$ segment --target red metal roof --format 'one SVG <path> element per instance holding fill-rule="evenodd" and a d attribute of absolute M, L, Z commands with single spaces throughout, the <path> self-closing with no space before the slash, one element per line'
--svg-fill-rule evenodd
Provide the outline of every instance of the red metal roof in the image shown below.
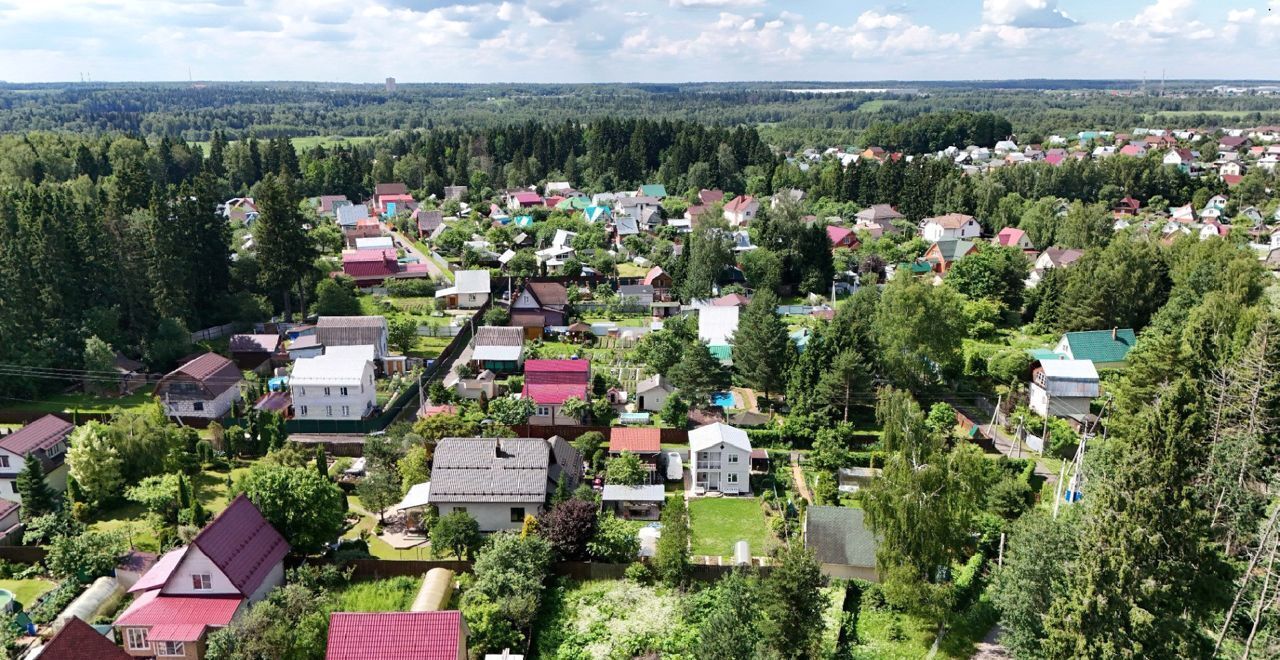
<path fill-rule="evenodd" d="M 521 204 L 540 204 L 544 202 L 543 198 L 534 192 L 516 192 L 513 196 L 516 201 Z"/>
<path fill-rule="evenodd" d="M 1003 246 L 1008 246 L 1017 247 L 1020 240 L 1025 235 L 1025 231 L 1017 228 L 1009 227 L 1004 227 L 997 235 L 998 243 Z"/>
<path fill-rule="evenodd" d="M 627 451 L 641 453 L 655 453 L 660 451 L 661 430 L 656 428 L 641 428 L 615 427 L 610 430 L 609 451 L 616 452 Z"/>
<path fill-rule="evenodd" d="M 343 254 L 343 271 L 347 274 L 357 278 L 382 277 L 390 276 L 399 272 L 399 267 L 394 250 L 362 250 Z"/>
<path fill-rule="evenodd" d="M 588 373 L 590 365 L 588 360 L 551 359 L 532 359 L 525 362 L 526 381 L 531 374 L 552 373 Z"/>
<path fill-rule="evenodd" d="M 101 634 L 80 619 L 74 616 L 69 618 L 63 627 L 41 651 L 41 656 L 53 660 L 131 660 L 131 656 L 105 636 Z"/>
<path fill-rule="evenodd" d="M 192 540 L 192 545 L 197 547 L 216 564 L 243 595 L 251 595 L 262 583 L 275 565 L 286 556 L 291 548 L 280 533 L 267 522 L 256 506 L 241 494 Z"/>
<path fill-rule="evenodd" d="M 130 593 L 146 591 L 163 587 L 179 564 L 187 551 L 187 546 L 182 546 L 169 551 L 164 555 L 129 589 Z"/>
<path fill-rule="evenodd" d="M 35 450 L 44 451 L 66 438 L 74 428 L 72 424 L 53 415 L 45 415 L 20 429 L 0 439 L 0 448 L 15 455 L 24 457 Z"/>
<path fill-rule="evenodd" d="M 854 232 L 850 229 L 833 225 L 827 225 L 826 230 L 829 238 L 833 245 L 839 245 Z"/>
<path fill-rule="evenodd" d="M 461 614 L 457 611 L 437 611 L 432 612 L 355 613 L 339 612 L 331 613 L 326 660 L 458 660 L 464 639 Z"/>
<path fill-rule="evenodd" d="M 587 387 L 586 383 L 576 384 L 552 384 L 538 383 L 532 384 L 525 382 L 523 394 L 538 404 L 547 405 L 559 405 L 571 397 L 576 397 L 585 400 L 589 398 L 587 394 Z"/>
<path fill-rule="evenodd" d="M 150 627 L 149 638 L 158 641 L 194 641 L 200 638 L 206 627 L 224 627 L 230 622 L 245 599 L 237 596 L 174 596 L 160 595 L 160 591 L 148 591 L 139 596 L 114 622 L 115 627 Z"/>

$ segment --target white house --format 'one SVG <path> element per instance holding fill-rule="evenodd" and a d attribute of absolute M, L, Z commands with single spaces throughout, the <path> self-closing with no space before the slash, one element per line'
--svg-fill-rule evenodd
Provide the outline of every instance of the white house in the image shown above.
<path fill-rule="evenodd" d="M 489 269 L 482 270 L 465 270 L 456 272 L 454 286 L 438 290 L 435 294 L 435 298 L 446 298 L 450 307 L 466 309 L 475 309 L 481 307 L 488 301 L 491 289 Z"/>
<path fill-rule="evenodd" d="M 296 360 L 289 381 L 295 415 L 299 419 L 322 420 L 360 420 L 376 406 L 376 390 L 372 346 L 327 349 L 325 355 Z"/>
<path fill-rule="evenodd" d="M 935 243 L 945 239 L 953 239 L 966 240 L 979 237 L 981 233 L 981 225 L 974 217 L 964 214 L 953 213 L 925 219 L 921 225 L 922 237 L 927 241 Z"/>
<path fill-rule="evenodd" d="M 760 203 L 753 197 L 749 195 L 736 197 L 725 204 L 723 210 L 723 216 L 732 228 L 750 224 L 754 220 L 760 209 Z"/>
<path fill-rule="evenodd" d="M 693 429 L 688 434 L 691 452 L 691 469 L 694 479 L 695 488 L 700 492 L 714 491 L 729 494 L 750 494 L 750 466 L 751 444 L 745 431 L 719 422 Z"/>
<path fill-rule="evenodd" d="M 17 489 L 17 478 L 24 468 L 27 456 L 32 455 L 41 461 L 45 472 L 45 481 L 53 489 L 60 492 L 66 490 L 67 468 L 65 464 L 65 456 L 68 446 L 67 438 L 74 428 L 72 424 L 53 415 L 46 415 L 0 438 L 0 500 L 21 503 L 21 497 Z M 8 528 L 0 525 L 0 532 Z"/>
<path fill-rule="evenodd" d="M 1090 413 L 1090 403 L 1100 394 L 1100 381 L 1092 360 L 1041 360 L 1033 370 L 1030 388 L 1029 405 L 1032 410 L 1043 417 L 1053 416 L 1078 418 Z"/>
<path fill-rule="evenodd" d="M 215 419 L 225 416 L 240 397 L 240 384 L 242 375 L 238 367 L 226 357 L 210 352 L 197 357 L 165 375 L 157 385 L 155 393 L 165 407 L 167 414 L 172 416 Z"/>
<path fill-rule="evenodd" d="M 653 375 L 655 376 L 638 381 L 635 390 L 636 405 L 639 410 L 655 412 L 663 409 L 669 396 L 676 390 L 662 375 Z"/>
<path fill-rule="evenodd" d="M 206 634 L 214 629 L 221 628 L 284 581 L 284 559 L 290 549 L 289 545 L 244 495 L 240 495 L 187 545 L 171 550 L 160 558 L 129 590 L 136 597 L 113 624 L 123 640 L 126 652 L 137 657 L 176 657 L 197 659 L 203 657 Z"/>

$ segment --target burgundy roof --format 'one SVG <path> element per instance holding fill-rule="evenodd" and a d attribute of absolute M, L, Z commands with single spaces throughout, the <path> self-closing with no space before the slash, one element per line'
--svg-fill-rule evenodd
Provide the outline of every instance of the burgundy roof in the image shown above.
<path fill-rule="evenodd" d="M 525 379 L 523 394 L 538 404 L 557 405 L 572 397 L 588 399 L 588 388 L 590 363 L 586 360 L 526 360 L 525 365 Z"/>
<path fill-rule="evenodd" d="M 661 430 L 656 428 L 645 428 L 615 427 L 610 430 L 609 450 L 615 452 L 627 451 L 645 453 L 655 453 L 660 451 Z"/>
<path fill-rule="evenodd" d="M 513 198 L 519 203 L 524 204 L 540 204 L 545 200 L 535 192 L 517 192 L 513 194 Z"/>
<path fill-rule="evenodd" d="M 523 393 L 528 398 L 538 404 L 547 405 L 559 405 L 564 403 L 567 399 L 575 397 L 584 400 L 588 399 L 586 384 L 559 384 L 537 383 L 533 384 L 525 383 Z"/>
<path fill-rule="evenodd" d="M 210 352 L 199 356 L 187 362 L 165 376 L 164 381 L 176 375 L 185 375 L 195 380 L 202 382 L 211 393 L 216 396 L 236 386 L 242 378 L 239 368 L 229 359 L 221 355 Z"/>
<path fill-rule="evenodd" d="M 175 596 L 161 595 L 159 591 L 154 590 L 143 593 L 116 619 L 114 626 L 119 627 L 149 627 L 148 639 L 155 641 L 197 641 L 208 627 L 223 627 L 228 625 L 245 598 L 237 596 Z"/>
<path fill-rule="evenodd" d="M 463 629 L 461 613 L 457 611 L 430 612 L 355 613 L 337 612 L 331 614 L 326 660 L 457 660 L 463 643 Z"/>
<path fill-rule="evenodd" d="M 41 656 L 53 660 L 131 660 L 131 656 L 105 636 L 74 615 L 68 619 L 63 627 L 41 651 Z"/>
<path fill-rule="evenodd" d="M 717 189 L 707 190 L 709 189 L 701 189 L 698 194 L 698 198 L 702 205 L 711 205 L 722 200 L 725 195 L 724 191 Z"/>
<path fill-rule="evenodd" d="M 179 564 L 186 553 L 188 546 L 181 546 L 170 551 L 163 555 L 128 591 L 132 593 L 162 588 Z"/>
<path fill-rule="evenodd" d="M 393 275 L 399 272 L 395 250 L 383 250 L 362 250 L 343 254 L 343 271 L 347 274 L 357 278 L 382 277 Z"/>
<path fill-rule="evenodd" d="M 67 437 L 74 428 L 72 424 L 53 415 L 45 415 L 20 429 L 0 439 L 0 448 L 15 455 L 24 457 L 34 451 L 44 451 L 50 448 Z"/>
<path fill-rule="evenodd" d="M 244 595 L 249 596 L 260 586 L 274 566 L 289 552 L 290 546 L 279 533 L 267 522 L 254 504 L 242 494 L 237 498 L 193 539 L 192 544 L 200 549 L 228 578 Z"/>
<path fill-rule="evenodd" d="M 525 362 L 526 381 L 533 374 L 554 374 L 559 373 L 586 374 L 589 370 L 589 361 L 585 360 L 553 359 L 532 359 Z M 570 383 L 579 379 L 573 378 Z M 585 376 L 581 379 L 585 380 Z"/>

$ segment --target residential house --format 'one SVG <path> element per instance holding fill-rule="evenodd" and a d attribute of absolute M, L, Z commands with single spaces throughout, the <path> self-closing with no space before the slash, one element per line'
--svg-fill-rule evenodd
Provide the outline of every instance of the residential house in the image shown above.
<path fill-rule="evenodd" d="M 717 422 L 697 428 L 689 432 L 691 470 L 696 493 L 717 492 L 728 494 L 750 494 L 751 490 L 749 481 L 750 469 L 751 443 L 745 431 L 722 423 Z"/>
<path fill-rule="evenodd" d="M 662 483 L 661 448 L 661 429 L 649 427 L 644 428 L 616 426 L 610 429 L 608 452 L 612 458 L 625 453 L 633 454 L 639 458 L 648 472 L 648 483 Z"/>
<path fill-rule="evenodd" d="M 492 370 L 484 369 L 473 375 L 465 377 L 455 368 L 443 380 L 444 387 L 451 389 L 461 398 L 468 400 L 492 399 L 498 394 L 496 376 Z"/>
<path fill-rule="evenodd" d="M 1113 208 L 1113 215 L 1117 218 L 1131 216 L 1136 216 L 1140 212 L 1142 205 L 1140 201 L 1132 197 L 1126 196 L 1119 201 Z"/>
<path fill-rule="evenodd" d="M 1083 256 L 1083 250 L 1053 246 L 1046 249 L 1037 256 L 1028 280 L 1028 286 L 1035 286 L 1043 277 L 1045 272 L 1053 268 L 1068 267 Z"/>
<path fill-rule="evenodd" d="M 1210 238 L 1224 238 L 1229 235 L 1231 227 L 1217 220 L 1207 220 L 1201 227 L 1199 233 L 1199 240 L 1206 240 Z"/>
<path fill-rule="evenodd" d="M 823 574 L 829 578 L 846 579 L 858 579 L 873 582 L 879 581 L 876 565 L 877 539 L 866 523 L 864 510 L 856 507 L 824 506 L 811 505 L 805 509 L 804 540 L 806 548 L 813 552 Z"/>
<path fill-rule="evenodd" d="M 555 436 L 548 440 L 537 438 L 444 438 L 435 447 L 428 497 L 429 504 L 437 507 L 439 515 L 444 516 L 455 511 L 463 511 L 476 520 L 482 532 L 521 528 L 526 515 L 537 515 L 542 511 L 548 495 L 556 489 L 561 478 L 571 492 L 583 478 L 582 456 L 563 437 Z"/>
<path fill-rule="evenodd" d="M 581 420 L 561 414 L 560 409 L 568 398 L 577 398 L 587 402 L 590 397 L 590 364 L 588 360 L 554 359 L 526 360 L 524 368 L 523 396 L 532 400 L 535 405 L 535 413 L 529 420 L 528 424 L 541 425 L 581 425 Z"/>
<path fill-rule="evenodd" d="M 1237 152 L 1241 150 L 1251 148 L 1252 142 L 1248 137 L 1238 136 L 1227 135 L 1218 140 L 1218 149 L 1221 151 Z"/>
<path fill-rule="evenodd" d="M 388 326 L 385 317 L 379 316 L 319 316 L 316 325 L 316 335 L 320 344 L 326 347 L 357 346 L 373 346 L 375 358 L 380 359 L 389 355 L 388 338 Z"/>
<path fill-rule="evenodd" d="M 444 199 L 447 201 L 462 201 L 466 198 L 468 191 L 468 187 L 464 185 L 452 185 L 444 187 Z"/>
<path fill-rule="evenodd" d="M 620 518 L 628 520 L 659 520 L 661 509 L 666 500 L 665 488 L 661 483 L 630 486 L 605 483 L 602 488 L 601 501 L 605 510 L 611 511 Z"/>
<path fill-rule="evenodd" d="M 1118 153 L 1123 156 L 1138 157 L 1142 157 L 1146 155 L 1147 151 L 1146 146 L 1142 144 L 1134 142 L 1121 147 Z"/>
<path fill-rule="evenodd" d="M 401 196 L 407 196 L 409 192 L 406 184 L 402 183 L 380 183 L 375 185 L 375 190 L 373 200 L 374 206 L 380 211 L 385 213 L 385 200 L 389 198 Z"/>
<path fill-rule="evenodd" d="M 943 239 L 937 241 L 927 249 L 923 256 L 923 260 L 931 265 L 933 271 L 940 275 L 945 275 L 955 263 L 964 257 L 977 252 L 977 244 L 966 240 Z"/>
<path fill-rule="evenodd" d="M 435 292 L 436 299 L 444 298 L 446 303 L 450 308 L 465 309 L 477 309 L 488 302 L 491 290 L 490 270 L 463 270 L 454 272 L 454 286 L 440 289 Z"/>
<path fill-rule="evenodd" d="M 675 392 L 675 388 L 662 375 L 656 375 L 638 381 L 635 388 L 635 397 L 637 409 L 644 411 L 657 412 L 662 410 L 668 398 Z"/>
<path fill-rule="evenodd" d="M 573 192 L 573 187 L 571 183 L 566 181 L 560 181 L 556 182 L 547 182 L 544 187 L 544 194 L 549 195 L 560 195 L 564 196 L 565 193 Z"/>
<path fill-rule="evenodd" d="M 49 413 L 0 438 L 0 500 L 21 504 L 21 498 L 17 486 L 17 480 L 23 469 L 28 455 L 33 456 L 41 461 L 45 474 L 45 481 L 53 489 L 60 492 L 66 490 L 67 468 L 65 464 L 65 457 L 68 446 L 68 437 L 75 428 L 71 423 Z"/>
<path fill-rule="evenodd" d="M 443 212 L 439 210 L 433 210 L 420 207 L 413 212 L 411 218 L 415 224 L 420 239 L 431 236 L 443 223 Z"/>
<path fill-rule="evenodd" d="M 525 328 L 525 336 L 530 339 L 540 337 L 545 327 L 564 325 L 568 300 L 567 291 L 564 285 L 556 282 L 528 282 L 511 305 L 511 325 Z"/>
<path fill-rule="evenodd" d="M 471 357 L 473 364 L 479 369 L 489 370 L 495 373 L 515 373 L 520 371 L 524 362 L 524 334 L 521 327 L 490 326 L 482 326 L 476 330 Z"/>
<path fill-rule="evenodd" d="M 30 658 L 39 657 L 48 660 L 132 660 L 133 656 L 123 650 L 108 637 L 76 616 L 70 616 L 49 642 L 39 649 L 38 654 L 25 656 Z"/>
<path fill-rule="evenodd" d="M 324 346 L 319 341 L 317 335 L 311 334 L 289 341 L 287 348 L 287 354 L 290 361 L 317 356 L 324 353 Z"/>
<path fill-rule="evenodd" d="M 330 614 L 326 660 L 467 660 L 467 626 L 459 610 L 443 611 L 401 612 L 334 612 Z"/>
<path fill-rule="evenodd" d="M 1125 367 L 1127 362 L 1127 355 L 1136 343 L 1136 335 L 1134 330 L 1129 328 L 1107 330 L 1066 332 L 1052 351 L 1068 360 L 1089 360 L 1098 369 L 1119 369 Z"/>
<path fill-rule="evenodd" d="M 1033 250 L 1034 248 L 1030 240 L 1025 231 L 1017 228 L 1007 227 L 1001 230 L 995 238 L 994 243 L 1007 247 L 1013 247 L 1025 251 Z"/>
<path fill-rule="evenodd" d="M 360 220 L 368 219 L 370 215 L 368 206 L 364 204 L 338 206 L 335 212 L 336 218 L 336 223 L 344 232 L 344 233 L 355 229 Z"/>
<path fill-rule="evenodd" d="M 654 302 L 655 296 L 654 289 L 651 285 L 639 284 L 637 285 L 622 285 L 618 287 L 618 294 L 620 305 L 625 308 L 632 309 L 642 309 L 647 313 Z"/>
<path fill-rule="evenodd" d="M 284 559 L 290 549 L 289 545 L 244 495 L 239 495 L 187 545 L 169 551 L 128 591 L 137 596 L 113 624 L 123 640 L 125 650 L 135 658 L 176 657 L 198 660 L 204 657 L 207 633 L 225 627 L 252 604 L 261 600 L 284 580 Z"/>
<path fill-rule="evenodd" d="M 374 346 L 361 347 L 336 347 L 319 356 L 297 360 L 294 364 L 289 380 L 289 385 L 295 417 L 302 420 L 361 420 L 376 408 L 375 368 L 373 363 Z"/>
<path fill-rule="evenodd" d="M 717 189 L 701 189 L 698 193 L 699 204 L 703 206 L 710 206 L 723 201 L 725 195 L 724 191 Z"/>
<path fill-rule="evenodd" d="M 710 301 L 710 306 L 717 307 L 744 307 L 748 305 L 750 301 L 749 297 L 740 293 L 731 293 L 716 298 Z"/>
<path fill-rule="evenodd" d="M 255 222 L 259 215 L 259 210 L 253 198 L 245 197 L 237 197 L 229 200 L 221 205 L 221 211 L 224 217 L 230 221 L 250 226 Z"/>
<path fill-rule="evenodd" d="M 644 277 L 641 283 L 648 286 L 652 287 L 655 299 L 660 300 L 666 300 L 669 296 L 671 290 L 673 286 L 673 278 L 659 266 L 653 266 Z"/>
<path fill-rule="evenodd" d="M 611 222 L 613 218 L 610 208 L 606 206 L 588 206 L 583 211 L 583 217 L 588 223 Z"/>
<path fill-rule="evenodd" d="M 827 225 L 826 230 L 833 249 L 842 248 L 855 249 L 859 246 L 859 241 L 855 232 L 851 229 L 835 225 Z"/>
<path fill-rule="evenodd" d="M 732 199 L 723 206 L 723 216 L 730 226 L 735 228 L 751 224 L 759 212 L 760 204 L 752 195 L 743 195 Z"/>
<path fill-rule="evenodd" d="M 612 241 L 615 246 L 621 248 L 626 237 L 631 236 L 635 236 L 640 234 L 639 222 L 636 216 L 625 212 L 621 212 L 613 217 L 612 230 Z"/>
<path fill-rule="evenodd" d="M 646 184 L 639 187 L 638 195 L 641 196 L 655 198 L 659 200 L 663 199 L 668 195 L 664 185 L 660 184 Z"/>
<path fill-rule="evenodd" d="M 729 363 L 732 358 L 731 346 L 733 338 L 738 328 L 740 307 L 736 306 L 708 306 L 699 308 L 698 315 L 698 335 L 700 340 L 707 343 L 712 354 L 722 362 Z"/>
<path fill-rule="evenodd" d="M 972 216 L 956 213 L 952 213 L 941 216 L 925 219 L 921 226 L 921 234 L 926 241 L 933 242 L 948 239 L 959 239 L 966 240 L 979 237 L 981 233 L 981 224 Z"/>
<path fill-rule="evenodd" d="M 23 528 L 21 520 L 21 508 L 18 502 L 0 499 L 0 546 L 21 545 Z"/>
<path fill-rule="evenodd" d="M 1039 360 L 1033 367 L 1028 406 L 1041 417 L 1055 416 L 1082 420 L 1090 411 L 1090 404 L 1100 393 L 1099 377 L 1093 363 L 1089 360 L 1077 359 Z"/>
<path fill-rule="evenodd" d="M 430 273 L 426 265 L 419 263 L 402 264 L 398 259 L 396 249 L 371 249 L 369 250 L 349 250 L 342 253 L 342 266 L 344 274 L 352 278 L 360 286 L 378 286 L 388 279 L 416 279 L 429 277 Z"/>
<path fill-rule="evenodd" d="M 316 198 L 316 209 L 318 214 L 324 216 L 332 218 L 336 216 L 337 210 L 340 207 L 352 204 L 345 195 L 323 195 Z"/>
<path fill-rule="evenodd" d="M 229 339 L 229 350 L 232 359 L 241 370 L 250 371 L 255 371 L 274 360 L 284 363 L 286 357 L 282 350 L 282 342 L 279 334 L 235 334 Z"/>
<path fill-rule="evenodd" d="M 545 200 L 535 192 L 523 190 L 521 191 L 515 191 L 507 194 L 505 202 L 506 207 L 513 211 L 545 205 Z"/>
<path fill-rule="evenodd" d="M 228 414 L 240 396 L 241 371 L 232 361 L 225 357 L 209 352 L 190 360 L 164 376 L 157 385 L 155 393 L 164 405 L 168 415 L 173 416 L 212 419 L 218 419 Z"/>
<path fill-rule="evenodd" d="M 855 216 L 856 227 L 870 229 L 874 227 L 880 230 L 878 234 L 873 232 L 873 236 L 877 237 L 884 234 L 895 234 L 902 232 L 893 222 L 905 220 L 905 217 L 890 205 L 886 204 L 876 204 L 860 211 Z"/>

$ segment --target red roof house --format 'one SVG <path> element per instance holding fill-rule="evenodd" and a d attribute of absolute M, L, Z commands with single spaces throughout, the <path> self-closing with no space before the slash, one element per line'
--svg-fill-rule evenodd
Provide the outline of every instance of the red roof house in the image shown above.
<path fill-rule="evenodd" d="M 167 414 L 174 416 L 218 419 L 227 414 L 240 397 L 241 370 L 229 359 L 216 353 L 208 352 L 188 361 L 164 376 L 157 385 L 155 394 L 164 403 Z"/>
<path fill-rule="evenodd" d="M 403 265 L 399 263 L 396 251 L 391 249 L 351 250 L 343 253 L 343 272 L 354 279 L 359 286 L 374 286 L 389 278 L 397 279 L 427 277 L 429 273 L 425 264 L 411 264 Z"/>
<path fill-rule="evenodd" d="M 545 200 L 535 192 L 529 191 L 518 191 L 512 193 L 507 196 L 507 207 L 510 209 L 526 208 L 545 205 Z"/>
<path fill-rule="evenodd" d="M 248 499 L 240 495 L 187 545 L 172 550 L 160 558 L 128 591 L 139 595 L 113 624 L 120 632 L 128 652 L 135 656 L 174 655 L 198 658 L 203 657 L 205 635 L 210 629 L 224 627 L 239 613 L 284 581 L 283 561 L 291 547 Z"/>
<path fill-rule="evenodd" d="M 1029 250 L 1034 249 L 1032 244 L 1025 231 L 1017 228 L 1009 227 L 1005 227 L 997 234 L 995 242 L 999 245 L 1009 247 L 1013 247 L 1024 250 Z"/>
<path fill-rule="evenodd" d="M 40 656 L 52 660 L 131 660 L 132 656 L 125 652 L 112 641 L 77 617 L 69 618 L 61 629 L 40 652 Z"/>
<path fill-rule="evenodd" d="M 459 611 L 435 611 L 431 612 L 401 612 L 379 613 L 336 612 L 331 614 L 328 637 L 326 660 L 467 660 L 467 628 Z"/>
<path fill-rule="evenodd" d="M 643 454 L 655 454 L 660 451 L 661 429 L 654 428 L 623 427 L 619 426 L 610 429 L 609 452 L 613 453 L 628 452 Z"/>
<path fill-rule="evenodd" d="M 660 290 L 668 290 L 672 287 L 673 283 L 671 276 L 658 266 L 653 266 L 647 273 L 642 282 L 643 285 L 652 286 L 656 292 Z"/>
<path fill-rule="evenodd" d="M 833 248 L 856 248 L 859 242 L 855 232 L 853 230 L 835 225 L 829 225 L 825 228 Z"/>
<path fill-rule="evenodd" d="M 578 425 L 581 420 L 559 414 L 560 407 L 567 399 L 575 397 L 584 400 L 589 400 L 590 363 L 586 360 L 554 359 L 526 360 L 524 367 L 525 379 L 522 395 L 533 401 L 536 407 L 535 414 L 530 420 L 529 424 L 550 425 L 561 424 Z"/>

